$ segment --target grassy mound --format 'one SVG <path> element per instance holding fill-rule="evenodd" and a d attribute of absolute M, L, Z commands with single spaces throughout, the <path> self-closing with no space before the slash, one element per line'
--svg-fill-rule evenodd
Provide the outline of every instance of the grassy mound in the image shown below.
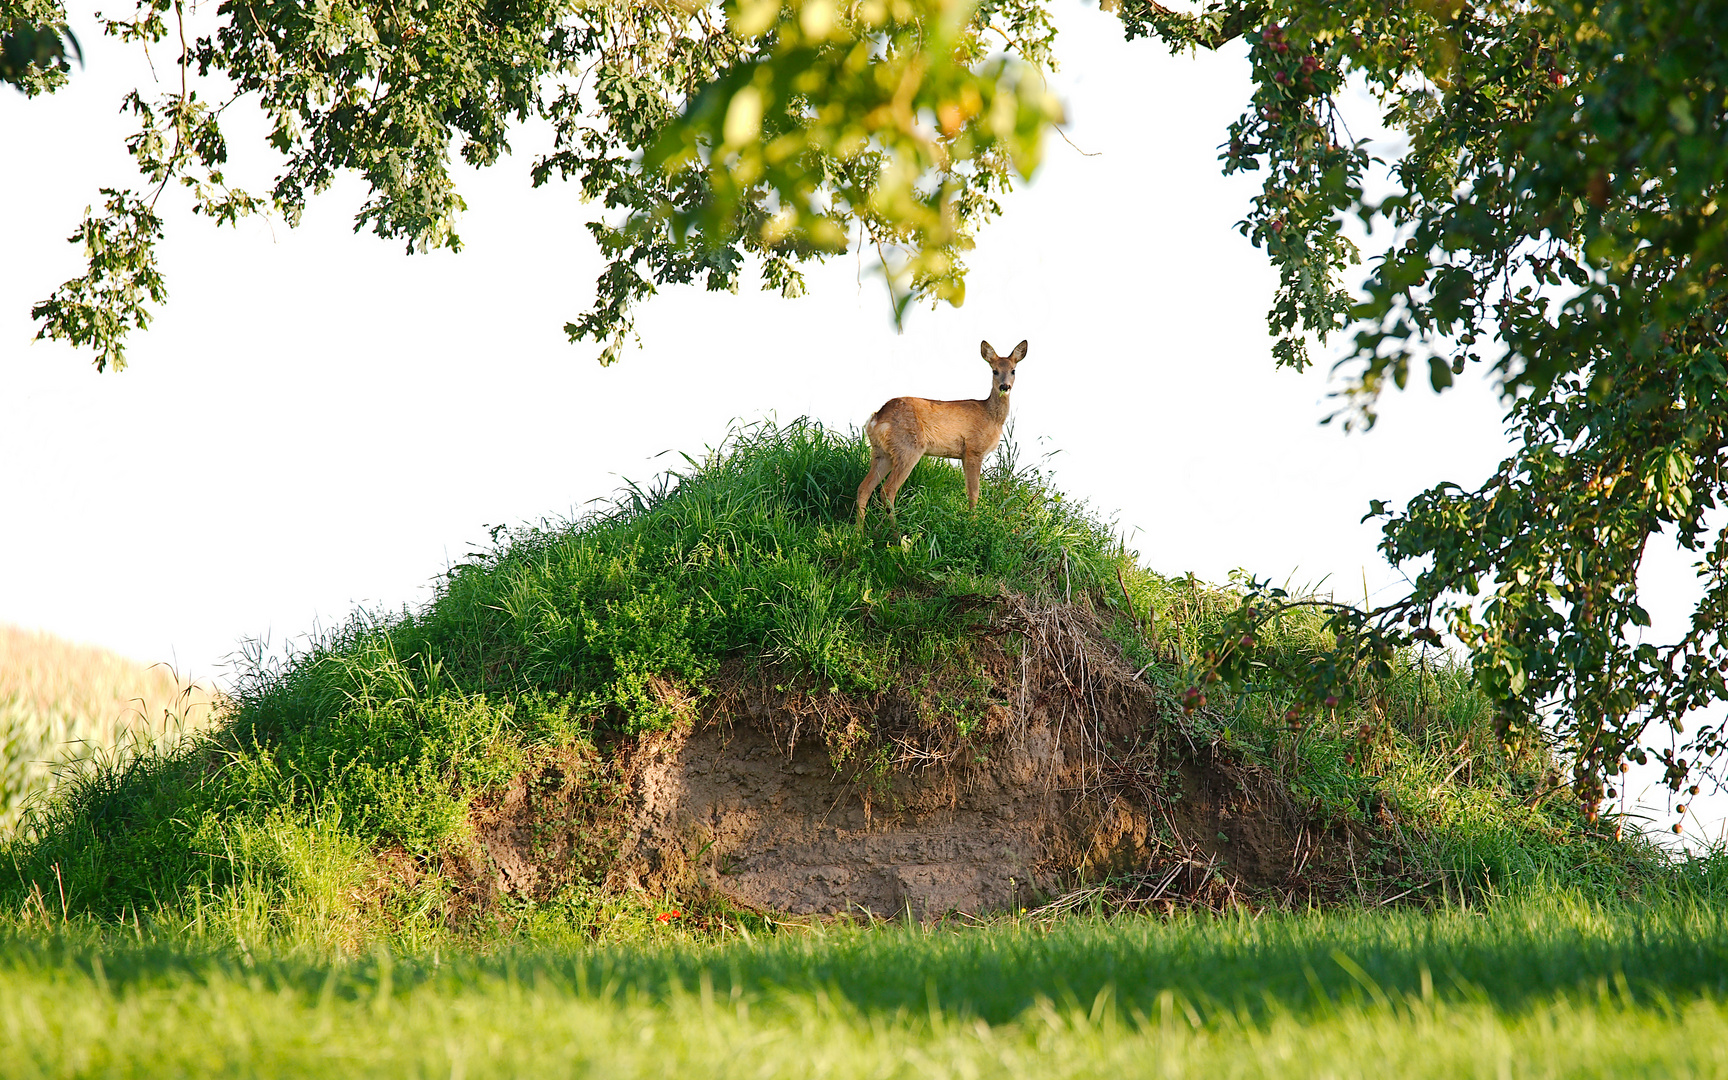
<path fill-rule="evenodd" d="M 853 528 L 851 502 L 866 462 L 856 440 L 805 422 L 742 429 L 718 451 L 648 488 L 632 487 L 606 512 L 495 536 L 495 548 L 447 572 L 423 610 L 363 616 L 285 660 L 246 672 L 214 730 L 171 749 L 83 770 L 54 800 L 37 805 L 0 864 L 0 905 L 11 911 L 196 921 L 222 917 L 255 927 L 349 940 L 382 926 L 409 935 L 438 924 L 445 890 L 439 856 L 461 837 L 472 805 L 553 752 L 596 805 L 618 797 L 617 763 L 642 736 L 690 722 L 726 677 L 788 687 L 855 704 L 810 730 L 836 762 L 881 751 L 870 704 L 891 691 L 912 702 L 913 722 L 947 746 L 989 753 L 981 723 L 1002 693 L 985 675 L 982 642 L 1022 648 L 1003 628 L 1005 610 L 1083 608 L 1096 635 L 1172 705 L 1187 682 L 1184 657 L 1229 593 L 1140 568 L 1105 523 L 1006 452 L 994 459 L 977 512 L 967 511 L 961 474 L 944 463 L 921 463 L 901 495 L 899 534 Z M 1365 864 L 1356 889 L 1380 897 L 1500 888 L 1559 877 L 1602 892 L 1633 889 L 1661 863 L 1646 847 L 1592 834 L 1566 800 L 1545 798 L 1553 761 L 1541 747 L 1510 754 L 1496 744 L 1486 707 L 1463 672 L 1434 657 L 1404 656 L 1391 679 L 1363 685 L 1359 708 L 1294 731 L 1280 721 L 1287 703 L 1253 691 L 1190 715 L 1165 708 L 1158 739 L 1274 776 L 1299 812 L 1323 827 L 1351 824 L 1397 855 L 1395 876 Z M 560 917 L 596 924 L 607 903 L 596 877 L 573 888 Z M 1277 629 L 1279 647 L 1297 654 L 1316 645 L 1317 626 L 1294 615 Z"/>

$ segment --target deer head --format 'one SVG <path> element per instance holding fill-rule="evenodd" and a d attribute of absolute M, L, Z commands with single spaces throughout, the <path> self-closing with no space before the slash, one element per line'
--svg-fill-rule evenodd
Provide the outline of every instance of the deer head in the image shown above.
<path fill-rule="evenodd" d="M 991 345 L 986 341 L 981 342 L 981 355 L 991 367 L 995 375 L 993 382 L 993 395 L 998 393 L 1004 395 L 1010 393 L 1015 377 L 1016 366 L 1025 358 L 1029 342 L 1022 340 L 1007 357 L 999 356 Z"/>

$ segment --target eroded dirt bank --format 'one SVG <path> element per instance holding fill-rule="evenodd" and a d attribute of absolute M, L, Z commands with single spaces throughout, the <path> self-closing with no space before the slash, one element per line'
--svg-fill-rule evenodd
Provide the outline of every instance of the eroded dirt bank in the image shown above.
<path fill-rule="evenodd" d="M 832 913 L 858 909 L 889 915 L 909 910 L 919 917 L 1022 906 L 1063 888 L 1079 868 L 1129 867 L 1145 860 L 1148 822 L 1119 799 L 1115 813 L 1076 813 L 1072 796 L 1046 779 L 1067 774 L 1060 747 L 1047 730 L 1033 729 L 1024 746 L 1008 747 L 984 762 L 929 769 L 885 779 L 836 771 L 820 746 L 796 746 L 791 754 L 755 727 L 714 725 L 685 738 L 664 740 L 640 766 L 628 832 L 614 873 L 620 884 L 652 890 L 700 886 L 750 908 L 802 913 Z"/>
<path fill-rule="evenodd" d="M 480 911 L 502 896 L 548 899 L 576 880 L 682 898 L 706 892 L 748 909 L 796 914 L 860 913 L 925 917 L 1028 907 L 1108 878 L 1144 902 L 1226 903 L 1253 896 L 1324 897 L 1373 856 L 1361 826 L 1327 828 L 1306 820 L 1270 774 L 1242 767 L 1216 745 L 1195 742 L 1156 691 L 1124 669 L 1076 618 L 1039 627 L 1041 647 L 1012 658 L 996 649 L 986 663 L 993 699 L 975 731 L 959 740 L 918 719 L 916 704 L 892 693 L 870 703 L 815 699 L 774 687 L 741 683 L 692 711 L 680 729 L 621 746 L 610 758 L 564 751 L 535 762 L 505 790 L 475 803 L 469 842 L 444 860 L 463 908 Z M 840 754 L 833 745 L 836 709 L 875 733 Z M 826 738 L 812 719 L 827 712 Z"/>

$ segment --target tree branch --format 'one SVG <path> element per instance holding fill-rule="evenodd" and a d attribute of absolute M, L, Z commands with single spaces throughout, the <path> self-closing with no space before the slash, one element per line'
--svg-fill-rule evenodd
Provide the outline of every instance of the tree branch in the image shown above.
<path fill-rule="evenodd" d="M 1267 16 L 1269 5 L 1260 1 L 1218 4 L 1197 15 L 1173 11 L 1155 0 L 1121 0 L 1115 5 L 1101 4 L 1107 11 L 1114 5 L 1129 40 L 1144 36 L 1157 36 L 1173 47 L 1201 47 L 1216 50 L 1238 37 Z"/>

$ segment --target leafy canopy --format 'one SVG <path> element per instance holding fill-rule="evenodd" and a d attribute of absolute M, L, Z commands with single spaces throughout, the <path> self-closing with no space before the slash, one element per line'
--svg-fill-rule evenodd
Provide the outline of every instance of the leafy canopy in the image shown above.
<path fill-rule="evenodd" d="M 74 33 L 59 18 L 63 11 L 51 0 L 10 0 L 0 6 L 0 83 L 9 83 L 29 97 L 54 90 L 63 85 L 70 71 L 69 54 L 82 60 L 82 49 Z"/>
<path fill-rule="evenodd" d="M 1178 13 L 1152 0 L 1101 0 L 1127 33 L 1181 49 L 1247 45 L 1254 89 L 1223 143 L 1223 168 L 1264 177 L 1241 226 L 1281 272 L 1269 319 L 1278 364 L 1307 367 L 1311 341 L 1343 346 L 1344 422 L 1371 425 L 1378 394 L 1422 375 L 1439 392 L 1472 365 L 1500 380 L 1516 451 L 1482 484 L 1437 486 L 1384 517 L 1383 553 L 1411 576 L 1409 593 L 1380 608 L 1325 607 L 1337 649 L 1293 671 L 1257 656 L 1258 630 L 1292 599 L 1259 585 L 1202 661 L 1203 679 L 1287 681 L 1311 708 L 1329 708 L 1401 645 L 1457 634 L 1511 734 L 1538 724 L 1567 745 L 1579 795 L 1593 807 L 1625 758 L 1665 761 L 1673 786 L 1725 748 L 1719 719 L 1685 732 L 1683 717 L 1728 702 L 1728 655 L 1717 629 L 1728 615 L 1728 539 L 1719 528 L 1724 434 L 1723 269 L 1727 7 L 1662 0 L 1600 2 L 1216 0 Z M 771 288 L 800 292 L 799 266 L 857 243 L 876 246 L 893 285 L 897 315 L 911 297 L 962 300 L 963 252 L 1010 182 L 1036 168 L 1041 135 L 1058 113 L 1033 68 L 1053 63 L 1054 26 L 1041 0 L 738 0 L 723 7 L 679 0 L 323 2 L 306 6 L 227 0 L 208 34 L 186 38 L 179 90 L 153 103 L 129 97 L 141 128 L 130 144 L 153 193 L 113 190 L 73 237 L 91 254 L 90 269 L 36 308 L 43 334 L 94 347 L 99 367 L 124 363 L 123 340 L 165 293 L 151 253 L 161 228 L 154 201 L 170 180 L 190 188 L 195 207 L 224 221 L 272 205 L 293 222 L 306 197 L 349 168 L 371 185 L 355 223 L 414 248 L 459 245 L 449 152 L 484 166 L 503 154 L 511 125 L 536 116 L 552 122 L 555 146 L 534 167 L 535 183 L 568 178 L 609 213 L 591 227 L 607 261 L 593 309 L 567 325 L 571 338 L 602 341 L 608 363 L 629 336 L 634 306 L 669 282 L 732 289 L 752 259 Z M 220 107 L 199 98 L 200 79 L 261 103 L 285 164 L 267 200 L 224 186 Z M 1645 641 L 1637 578 L 1647 545 L 1658 534 L 1699 555 L 1699 596 L 1689 631 L 1666 645 Z M 1382 164 L 1347 130 L 1340 104 L 1360 89 L 1408 149 Z M 173 0 L 144 0 L 132 19 L 107 22 L 107 32 L 144 43 L 161 41 L 184 12 Z M 38 26 L 64 22 L 43 0 L 7 0 L 0 14 Z M 1352 287 L 1361 254 L 1344 229 L 1352 215 L 1371 228 L 1367 282 Z M 1368 193 L 1382 165 L 1387 194 Z"/>
<path fill-rule="evenodd" d="M 1059 110 L 1032 64 L 1048 61 L 1053 29 L 1042 6 L 1029 0 L 742 1 L 724 6 L 676 0 L 416 0 L 405 4 L 342 0 L 302 5 L 226 0 L 206 25 L 176 0 L 141 0 L 131 18 L 105 20 L 106 33 L 145 46 L 181 43 L 170 92 L 153 99 L 136 90 L 124 102 L 140 126 L 128 141 L 146 190 L 108 189 L 71 238 L 87 252 L 89 267 L 33 309 L 43 335 L 93 349 L 99 369 L 124 367 L 126 338 L 167 295 L 153 252 L 163 230 L 156 203 L 170 184 L 188 188 L 194 210 L 226 223 L 271 208 L 296 225 L 309 197 L 349 170 L 369 185 L 354 224 L 415 250 L 462 246 L 456 222 L 464 206 L 451 174 L 453 151 L 473 166 L 492 166 L 507 152 L 512 127 L 533 119 L 550 122 L 553 145 L 532 164 L 533 183 L 567 180 L 609 212 L 589 226 L 606 261 L 592 308 L 565 326 L 570 338 L 603 343 L 602 363 L 610 363 L 632 333 L 634 306 L 663 285 L 701 281 L 710 289 L 736 290 L 744 266 L 755 259 L 767 286 L 795 296 L 804 289 L 798 266 L 863 243 L 877 249 L 890 282 L 897 318 L 913 297 L 961 302 L 964 251 L 1015 177 L 1036 169 L 1043 131 Z M 281 168 L 266 198 L 227 185 L 223 111 L 242 98 L 264 109 Z M 0 18 L 18 11 L 39 22 L 65 18 L 52 0 L 0 0 Z M 51 88 L 53 71 L 33 66 L 27 88 Z"/>
<path fill-rule="evenodd" d="M 1440 392 L 1468 367 L 1485 364 L 1501 384 L 1516 451 L 1480 486 L 1437 485 L 1394 513 L 1376 501 L 1386 557 L 1412 574 L 1410 592 L 1382 608 L 1329 608 L 1339 647 L 1333 657 L 1302 672 L 1269 673 L 1301 682 L 1310 704 L 1324 707 L 1343 693 L 1342 672 L 1384 664 L 1391 648 L 1450 629 L 1463 641 L 1509 732 L 1541 721 L 1568 746 L 1578 793 L 1593 808 L 1628 759 L 1659 758 L 1674 789 L 1725 745 L 1720 719 L 1684 735 L 1684 716 L 1728 700 L 1728 654 L 1718 632 L 1728 614 L 1728 543 L 1713 512 L 1723 495 L 1725 216 L 1716 212 L 1728 160 L 1723 128 L 1728 9 L 1672 2 L 1215 4 L 1201 17 L 1178 16 L 1143 0 L 1123 0 L 1129 35 L 1152 34 L 1177 47 L 1213 46 L 1232 32 L 1247 38 L 1256 89 L 1223 150 L 1224 171 L 1260 171 L 1266 178 L 1242 226 L 1282 272 L 1270 319 L 1278 362 L 1299 368 L 1308 362 L 1302 336 L 1345 332 L 1345 422 L 1372 425 L 1377 394 L 1419 372 Z M 1659 534 L 1698 554 L 1700 594 L 1688 632 L 1666 646 L 1644 640 L 1637 575 L 1648 545 Z M 1392 190 L 1377 200 L 1364 192 L 1371 161 L 1343 125 L 1338 103 L 1347 86 L 1365 88 L 1409 150 L 1388 165 Z M 1255 628 L 1290 599 L 1262 585 L 1208 657 L 1212 677 L 1259 678 Z M 1357 254 L 1343 227 L 1356 214 L 1383 240 L 1360 296 L 1345 287 Z"/>

